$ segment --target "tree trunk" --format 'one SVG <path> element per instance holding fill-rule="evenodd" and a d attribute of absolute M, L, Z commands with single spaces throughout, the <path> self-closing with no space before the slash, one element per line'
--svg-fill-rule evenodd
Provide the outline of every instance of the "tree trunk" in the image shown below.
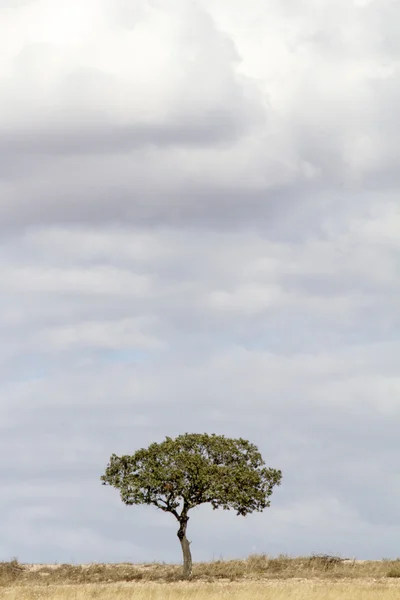
<path fill-rule="evenodd" d="M 192 574 L 192 558 L 190 548 L 190 542 L 188 541 L 186 536 L 187 522 L 190 519 L 186 516 L 181 518 L 180 523 L 180 527 L 178 531 L 177 535 L 180 541 L 183 555 L 183 579 L 190 579 Z"/>

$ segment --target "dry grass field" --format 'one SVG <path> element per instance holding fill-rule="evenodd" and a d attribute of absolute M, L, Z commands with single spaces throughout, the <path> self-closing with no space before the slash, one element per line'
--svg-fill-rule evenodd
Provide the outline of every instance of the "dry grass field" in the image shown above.
<path fill-rule="evenodd" d="M 211 600 L 230 597 L 234 600 L 282 600 L 286 599 L 307 600 L 359 600 L 363 599 L 400 600 L 400 560 L 366 561 L 344 560 L 336 557 L 318 556 L 295 558 L 286 557 L 270 558 L 264 555 L 254 555 L 245 560 L 217 561 L 206 563 L 195 563 L 193 570 L 193 579 L 189 582 L 180 581 L 181 569 L 179 565 L 156 564 L 142 565 L 123 564 L 115 565 L 22 565 L 16 560 L 0 563 L 0 598 L 12 600 L 129 600 Z"/>

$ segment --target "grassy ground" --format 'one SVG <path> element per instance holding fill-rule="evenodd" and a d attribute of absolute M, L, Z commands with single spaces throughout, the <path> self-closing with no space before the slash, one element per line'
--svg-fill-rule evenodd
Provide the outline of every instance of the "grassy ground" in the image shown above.
<path fill-rule="evenodd" d="M 208 600 L 227 597 L 239 600 L 283 599 L 314 600 L 328 599 L 335 600 L 359 600 L 363 599 L 400 600 L 400 560 L 366 561 L 351 561 L 329 556 L 293 558 L 286 557 L 270 558 L 264 555 L 254 555 L 245 560 L 217 561 L 206 563 L 195 563 L 191 582 L 181 582 L 181 566 L 162 564 L 136 565 L 129 564 L 111 565 L 22 565 L 16 560 L 0 563 L 0 598 L 12 600 L 87 600 L 94 598 L 101 600 L 122 599 L 151 600 Z"/>
<path fill-rule="evenodd" d="M 133 600 L 214 600 L 225 598 L 236 600 L 393 600 L 399 600 L 400 586 L 385 582 L 363 582 L 352 580 L 346 583 L 338 582 L 303 580 L 286 580 L 281 581 L 214 583 L 177 583 L 101 584 L 86 584 L 81 585 L 12 587 L 0 589 L 0 598 L 11 600 Z"/>

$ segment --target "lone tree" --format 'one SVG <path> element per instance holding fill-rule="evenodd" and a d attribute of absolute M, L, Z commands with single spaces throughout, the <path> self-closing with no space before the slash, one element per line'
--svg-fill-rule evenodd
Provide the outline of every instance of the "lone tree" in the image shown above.
<path fill-rule="evenodd" d="M 265 464 L 256 446 L 245 439 L 230 439 L 222 435 L 194 434 L 187 433 L 174 439 L 168 437 L 161 443 L 153 443 L 146 449 L 137 450 L 132 456 L 124 455 L 120 457 L 113 454 L 102 478 L 103 485 L 111 485 L 119 490 L 122 501 L 127 505 L 151 504 L 175 517 L 180 525 L 177 534 L 181 544 L 183 555 L 183 577 L 189 579 L 192 573 L 192 560 L 189 541 L 186 536 L 189 510 L 203 503 L 211 503 L 213 509 L 236 510 L 238 515 L 246 516 L 254 511 L 260 512 L 271 505 L 269 499 L 275 485 L 281 485 L 282 471 L 264 467 Z"/>

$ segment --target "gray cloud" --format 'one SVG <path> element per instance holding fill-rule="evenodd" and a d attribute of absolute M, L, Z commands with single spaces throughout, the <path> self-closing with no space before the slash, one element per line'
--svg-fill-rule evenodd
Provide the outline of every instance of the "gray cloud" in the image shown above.
<path fill-rule="evenodd" d="M 195 510 L 189 526 L 195 560 L 245 555 L 254 552 L 301 554 L 327 552 L 370 558 L 396 555 L 398 537 L 396 457 L 399 378 L 399 288 L 396 109 L 398 89 L 394 4 L 332 2 L 320 9 L 306 0 L 300 3 L 251 0 L 251 7 L 233 0 L 192 5 L 176 0 L 168 4 L 140 2 L 68 3 L 68 8 L 34 1 L 9 5 L 0 20 L 0 272 L 0 353 L 2 513 L 6 522 L 0 546 L 1 557 L 33 562 L 181 560 L 174 521 L 148 507 L 123 507 L 116 491 L 101 487 L 99 479 L 112 452 L 125 453 L 183 431 L 206 431 L 247 438 L 257 444 L 269 465 L 283 469 L 284 481 L 266 512 L 243 519 L 205 507 Z"/>
<path fill-rule="evenodd" d="M 98 38 L 92 34 L 77 54 L 65 44 L 66 34 L 55 14 L 47 14 L 61 40 L 42 24 L 44 17 L 37 12 L 38 31 L 24 47 L 16 17 L 7 24 L 17 37 L 5 47 L 9 76 L 0 96 L 4 116 L 0 139 L 3 170 L 1 227 L 26 227 L 33 223 L 129 222 L 133 224 L 230 227 L 245 223 L 274 230 L 276 219 L 286 221 L 280 214 L 289 212 L 302 230 L 313 213 L 316 223 L 323 217 L 327 201 L 341 213 L 343 198 L 348 205 L 371 190 L 396 186 L 398 171 L 394 120 L 397 94 L 396 53 L 382 47 L 381 40 L 394 17 L 389 6 L 377 19 L 372 5 L 358 8 L 340 3 L 316 14 L 306 2 L 300 15 L 293 6 L 272 4 L 268 11 L 254 0 L 260 16 L 249 37 L 240 5 L 208 12 L 173 3 L 168 10 L 139 3 L 134 10 L 134 28 L 118 34 L 118 17 L 128 10 L 124 4 L 107 5 Z M 81 18 L 82 32 L 93 17 L 89 12 Z M 285 23 L 293 25 L 280 41 L 279 33 Z M 107 56 L 102 49 L 101 35 L 108 36 Z M 155 41 L 156 34 L 170 50 L 166 52 Z M 265 59 L 256 58 L 268 41 Z"/>

